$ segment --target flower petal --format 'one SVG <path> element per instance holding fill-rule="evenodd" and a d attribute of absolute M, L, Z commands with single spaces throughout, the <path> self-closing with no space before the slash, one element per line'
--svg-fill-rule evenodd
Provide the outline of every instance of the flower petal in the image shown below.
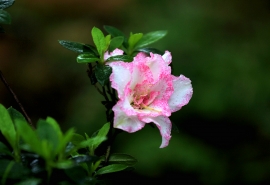
<path fill-rule="evenodd" d="M 184 75 L 180 75 L 179 77 L 174 77 L 173 82 L 174 91 L 169 100 L 169 106 L 172 112 L 174 112 L 180 110 L 182 106 L 186 105 L 192 97 L 193 91 L 190 79 L 185 77 Z"/>
<path fill-rule="evenodd" d="M 125 88 L 130 81 L 131 80 L 132 72 L 132 63 L 121 62 L 119 61 L 117 62 L 112 62 L 108 64 L 108 65 L 112 67 L 112 73 L 110 76 L 110 80 L 112 84 L 112 87 L 117 90 L 119 99 L 123 98 L 124 96 L 124 92 Z"/>
<path fill-rule="evenodd" d="M 150 117 L 144 118 L 141 120 L 147 123 L 153 122 L 158 128 L 162 137 L 162 142 L 160 146 L 160 148 L 162 148 L 166 147 L 169 143 L 169 141 L 171 137 L 171 129 L 172 125 L 170 119 L 168 117 L 164 116 L 160 116 L 156 117 Z"/>
<path fill-rule="evenodd" d="M 171 53 L 169 51 L 165 51 L 164 55 L 162 57 L 167 65 L 169 65 L 171 63 L 172 59 Z"/>
<path fill-rule="evenodd" d="M 139 120 L 137 116 L 127 116 L 120 107 L 121 107 L 119 102 L 113 107 L 112 111 L 113 110 L 115 115 L 114 118 L 114 128 L 116 128 L 121 129 L 130 133 L 135 132 L 141 129 L 145 126 L 145 123 Z"/>
<path fill-rule="evenodd" d="M 110 57 L 112 56 L 123 55 L 124 51 L 121 50 L 117 48 L 115 50 L 109 53 L 109 51 L 106 51 L 104 55 L 104 59 L 105 61 Z"/>

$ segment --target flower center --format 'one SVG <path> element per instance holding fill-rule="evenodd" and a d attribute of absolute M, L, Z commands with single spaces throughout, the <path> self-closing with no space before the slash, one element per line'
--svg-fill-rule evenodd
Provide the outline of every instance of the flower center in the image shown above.
<path fill-rule="evenodd" d="M 145 109 L 149 109 L 149 107 L 148 107 L 155 99 L 159 94 L 159 92 L 157 91 L 151 91 L 148 89 L 144 89 L 146 90 L 141 91 L 141 88 L 135 88 L 133 96 L 133 101 L 131 103 L 134 109 L 141 109 L 139 110 Z"/>

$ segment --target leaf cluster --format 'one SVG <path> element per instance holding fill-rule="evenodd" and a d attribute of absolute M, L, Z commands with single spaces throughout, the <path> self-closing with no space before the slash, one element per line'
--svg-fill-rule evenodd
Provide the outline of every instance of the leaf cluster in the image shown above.
<path fill-rule="evenodd" d="M 153 53 L 164 54 L 159 50 L 148 46 L 154 43 L 164 37 L 168 32 L 163 30 L 151 32 L 146 34 L 140 33 L 130 33 L 130 37 L 126 37 L 123 32 L 114 27 L 110 26 L 104 26 L 104 30 L 109 34 L 105 36 L 101 30 L 95 27 L 92 29 L 91 33 L 95 46 L 88 44 L 79 43 L 70 41 L 63 40 L 59 40 L 59 42 L 63 47 L 79 54 L 77 57 L 77 63 L 88 63 L 94 64 L 93 68 L 93 72 L 90 78 L 93 85 L 97 82 L 102 86 L 104 86 L 108 83 L 111 72 L 112 72 L 110 66 L 103 65 L 107 62 L 121 61 L 125 62 L 129 62 L 133 61 L 133 57 L 139 52 L 144 52 L 148 54 L 151 52 Z M 112 56 L 105 60 L 104 57 L 105 52 L 111 52 L 117 48 L 124 51 L 123 55 Z"/>
<path fill-rule="evenodd" d="M 0 129 L 2 137 L 0 140 L 0 170 L 1 184 L 16 184 L 20 185 L 25 184 L 87 184 L 101 184 L 100 176 L 105 174 L 124 170 L 128 169 L 136 163 L 136 159 L 129 155 L 125 154 L 112 154 L 107 160 L 105 156 L 98 156 L 94 153 L 100 144 L 107 140 L 107 135 L 110 128 L 110 123 L 106 123 L 102 128 L 90 137 L 86 134 L 83 136 L 79 134 L 75 133 L 74 129 L 70 129 L 64 133 L 61 130 L 57 121 L 50 117 L 45 119 L 40 119 L 37 123 L 37 128 L 33 129 L 26 121 L 23 115 L 12 107 L 7 109 L 0 103 Z"/>

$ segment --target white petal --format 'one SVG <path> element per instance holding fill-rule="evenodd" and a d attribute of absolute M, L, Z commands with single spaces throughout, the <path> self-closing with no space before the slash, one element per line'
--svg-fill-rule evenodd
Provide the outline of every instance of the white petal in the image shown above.
<path fill-rule="evenodd" d="M 169 51 L 165 51 L 164 55 L 162 57 L 168 66 L 171 62 L 172 60 L 172 58 L 171 53 Z"/>
<path fill-rule="evenodd" d="M 192 97 L 193 91 L 190 79 L 182 75 L 178 76 L 180 77 L 174 77 L 173 83 L 174 91 L 169 100 L 169 106 L 172 112 L 174 112 L 180 110 L 182 106 L 186 105 Z"/>
<path fill-rule="evenodd" d="M 109 53 L 109 51 L 106 51 L 104 55 L 104 60 L 106 60 L 112 56 L 121 55 L 123 55 L 124 51 L 121 50 L 117 48 L 115 50 Z"/>
<path fill-rule="evenodd" d="M 114 62 L 107 64 L 112 67 L 112 73 L 110 77 L 110 80 L 112 84 L 112 87 L 117 90 L 118 95 L 119 99 L 123 98 L 124 96 L 124 92 L 125 88 L 130 81 L 131 80 L 132 68 L 131 70 L 132 65 L 131 63 L 121 62 L 117 61 L 119 62 Z"/>
<path fill-rule="evenodd" d="M 119 101 L 113 108 L 114 114 L 115 114 L 114 119 L 114 128 L 118 128 L 128 132 L 130 133 L 135 132 L 143 128 L 145 124 L 144 122 L 140 121 L 136 115 L 134 116 L 127 116 L 124 111 L 120 108 L 121 106 Z"/>
<path fill-rule="evenodd" d="M 158 128 L 162 137 L 162 142 L 160 146 L 160 148 L 162 148 L 166 147 L 169 143 L 169 141 L 171 137 L 171 129 L 172 125 L 170 119 L 168 117 L 164 116 L 160 116 L 156 117 L 152 117 L 144 118 L 141 120 L 144 121 L 147 123 L 153 122 Z"/>

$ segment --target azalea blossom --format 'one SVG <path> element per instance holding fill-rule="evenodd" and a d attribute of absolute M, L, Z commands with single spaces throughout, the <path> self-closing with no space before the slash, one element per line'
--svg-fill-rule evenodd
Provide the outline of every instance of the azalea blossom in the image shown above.
<path fill-rule="evenodd" d="M 192 96 L 193 91 L 190 79 L 182 75 L 176 77 L 171 74 L 171 69 L 170 65 L 172 58 L 170 51 L 166 51 L 164 55 L 150 53 L 150 57 L 143 53 L 138 53 L 132 62 L 124 62 L 120 61 L 106 63 L 112 67 L 112 73 L 110 79 L 113 88 L 117 91 L 119 100 L 113 108 L 114 114 L 114 127 L 132 133 L 141 129 L 148 123 L 154 123 L 158 128 L 162 137 L 162 142 L 160 148 L 166 147 L 169 143 L 171 136 L 171 122 L 169 118 L 172 112 L 180 110 L 182 106 L 186 105 Z M 122 50 L 117 49 L 110 53 L 106 52 L 104 56 L 105 60 L 111 56 L 120 55 L 124 54 Z"/>

